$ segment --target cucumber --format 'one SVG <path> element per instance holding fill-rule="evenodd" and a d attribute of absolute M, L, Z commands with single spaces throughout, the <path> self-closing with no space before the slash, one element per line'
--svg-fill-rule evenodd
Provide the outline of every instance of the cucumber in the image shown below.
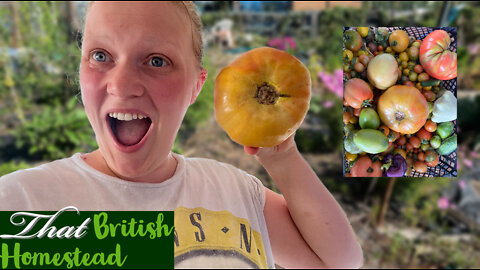
<path fill-rule="evenodd" d="M 450 154 L 457 149 L 457 134 L 454 134 L 443 141 L 441 145 L 437 150 L 439 155 L 448 155 Z"/>

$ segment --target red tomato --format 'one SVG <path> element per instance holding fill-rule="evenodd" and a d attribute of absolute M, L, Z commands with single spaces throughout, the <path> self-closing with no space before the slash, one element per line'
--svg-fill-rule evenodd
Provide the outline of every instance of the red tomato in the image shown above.
<path fill-rule="evenodd" d="M 405 136 L 401 136 L 396 140 L 396 144 L 399 146 L 402 146 L 406 144 L 406 138 Z"/>
<path fill-rule="evenodd" d="M 457 77 L 457 54 L 449 50 L 450 42 L 450 37 L 448 33 L 443 30 L 436 30 L 425 37 L 420 46 L 420 62 L 425 71 L 431 76 L 440 80 L 449 80 Z"/>
<path fill-rule="evenodd" d="M 431 141 L 430 140 L 432 136 L 433 135 L 422 127 L 416 134 L 416 138 L 417 137 L 423 142 Z"/>
<path fill-rule="evenodd" d="M 434 151 L 429 150 L 429 151 L 426 152 L 426 165 L 429 167 L 434 167 L 438 165 L 439 161 L 439 154 Z"/>
<path fill-rule="evenodd" d="M 409 140 L 409 142 L 413 147 L 414 148 L 419 148 L 421 144 L 421 142 L 419 138 L 415 137 L 411 137 Z"/>
<path fill-rule="evenodd" d="M 425 153 L 422 151 L 420 151 L 417 155 L 417 159 L 420 161 L 425 161 Z"/>
<path fill-rule="evenodd" d="M 411 143 L 407 143 L 405 149 L 406 147 L 406 151 L 409 152 L 413 151 L 413 147 Z"/>
<path fill-rule="evenodd" d="M 350 169 L 351 177 L 381 177 L 382 175 L 381 165 L 379 161 L 373 162 L 372 161 L 368 156 L 363 156 L 359 158 L 358 159 L 351 169 L 351 171 Z"/>
<path fill-rule="evenodd" d="M 430 132 L 435 132 L 437 128 L 437 124 L 434 122 L 430 120 L 427 120 L 427 121 L 424 127 L 425 129 L 426 130 Z"/>
<path fill-rule="evenodd" d="M 371 89 L 367 83 L 361 79 L 354 78 L 347 81 L 344 86 L 344 97 L 346 102 L 352 107 L 356 109 L 361 108 L 365 101 L 373 99 L 373 93 Z"/>

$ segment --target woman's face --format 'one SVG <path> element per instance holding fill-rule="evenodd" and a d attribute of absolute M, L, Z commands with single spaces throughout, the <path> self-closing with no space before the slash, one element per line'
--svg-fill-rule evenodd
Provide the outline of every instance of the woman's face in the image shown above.
<path fill-rule="evenodd" d="M 86 20 L 80 72 L 80 81 L 82 97 L 87 115 L 96 135 L 99 148 L 109 167 L 117 174 L 127 179 L 140 179 L 154 176 L 166 161 L 187 108 L 196 98 L 206 78 L 206 71 L 200 69 L 193 51 L 191 23 L 182 7 L 171 3 L 153 2 L 146 3 L 140 2 L 131 3 L 95 2 L 90 8 Z"/>

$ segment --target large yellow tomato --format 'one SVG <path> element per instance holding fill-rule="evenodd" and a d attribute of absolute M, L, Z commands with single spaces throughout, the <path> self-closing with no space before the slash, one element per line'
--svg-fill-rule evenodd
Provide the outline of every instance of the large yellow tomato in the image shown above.
<path fill-rule="evenodd" d="M 425 124 L 428 117 L 429 111 L 428 103 L 423 95 L 415 87 L 403 85 L 395 85 L 386 90 L 380 97 L 378 101 L 377 110 L 381 120 L 385 124 L 392 130 L 405 134 L 413 134 L 422 128 Z"/>
<path fill-rule="evenodd" d="M 392 48 L 395 52 L 400 53 L 406 50 L 409 44 L 409 39 L 408 35 L 405 31 L 401 30 L 397 30 L 390 34 L 389 39 L 389 43 Z"/>
<path fill-rule="evenodd" d="M 220 72 L 216 79 L 214 96 L 215 114 L 217 122 L 227 133 L 233 141 L 246 146 L 259 147 L 270 147 L 280 144 L 296 131 L 302 122 L 308 110 L 310 100 L 311 82 L 309 70 L 297 59 L 287 52 L 267 47 L 251 50 L 241 55 L 232 63 Z"/>

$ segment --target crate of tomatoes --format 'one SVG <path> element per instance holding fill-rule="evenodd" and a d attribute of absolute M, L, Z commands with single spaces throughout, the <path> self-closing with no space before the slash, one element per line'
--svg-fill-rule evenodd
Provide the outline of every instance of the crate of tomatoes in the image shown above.
<path fill-rule="evenodd" d="M 457 129 L 456 125 L 457 113 L 457 28 L 451 27 L 344 27 L 343 52 L 344 90 L 343 95 L 344 149 L 344 176 L 349 177 L 457 177 Z"/>

